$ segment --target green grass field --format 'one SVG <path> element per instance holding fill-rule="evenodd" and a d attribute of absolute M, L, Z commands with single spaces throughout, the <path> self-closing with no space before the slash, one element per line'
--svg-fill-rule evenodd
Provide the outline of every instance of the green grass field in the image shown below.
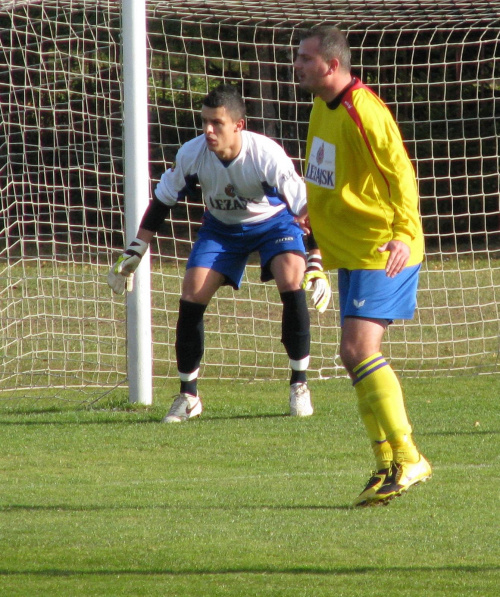
<path fill-rule="evenodd" d="M 0 495 L 0 593 L 2 597 L 181 596 L 392 597 L 497 596 L 500 583 L 499 438 L 499 376 L 403 379 L 416 440 L 434 468 L 434 478 L 384 507 L 354 510 L 349 505 L 368 479 L 373 459 L 357 414 L 353 390 L 345 378 L 311 382 L 316 414 L 305 421 L 289 418 L 286 383 L 199 382 L 206 409 L 201 419 L 180 425 L 160 424 L 178 383 L 157 391 L 153 407 L 130 406 L 118 391 L 86 410 L 62 406 L 46 408 L 2 403 L 0 413 L 2 485 Z"/>

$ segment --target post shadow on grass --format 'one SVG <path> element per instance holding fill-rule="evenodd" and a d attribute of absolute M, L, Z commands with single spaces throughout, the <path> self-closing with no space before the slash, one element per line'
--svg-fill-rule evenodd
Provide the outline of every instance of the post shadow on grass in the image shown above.
<path fill-rule="evenodd" d="M 119 409 L 115 408 L 94 410 L 95 409 L 84 409 L 86 413 L 90 415 L 94 412 L 98 418 L 92 419 L 68 421 L 67 419 L 61 420 L 50 420 L 46 417 L 53 415 L 60 416 L 76 412 L 71 410 L 50 408 L 31 410 L 19 409 L 0 412 L 0 424 L 4 426 L 12 426 L 27 427 L 41 425 L 51 426 L 84 425 L 97 425 L 152 424 L 165 425 L 161 422 L 164 415 L 163 409 L 158 413 L 159 407 L 152 408 L 142 407 L 142 410 L 131 408 Z M 213 414 L 205 410 L 203 416 L 188 422 L 181 423 L 181 425 L 208 424 L 212 422 L 245 420 L 249 421 L 263 419 L 285 419 L 296 420 L 287 413 L 236 414 Z M 419 436 L 444 437 L 500 435 L 500 429 L 480 429 L 475 427 L 468 429 L 445 430 L 431 431 L 419 431 Z M 23 416 L 28 415 L 31 419 L 13 420 L 9 419 L 10 416 Z M 305 421 L 301 420 L 299 424 L 305 424 L 316 419 L 318 415 L 309 418 Z M 129 414 L 129 419 L 125 416 Z"/>
<path fill-rule="evenodd" d="M 162 504 L 142 505 L 138 504 L 112 505 L 100 505 L 92 504 L 85 506 L 74 506 L 66 504 L 53 504 L 49 505 L 29 504 L 10 504 L 0 506 L 0 512 L 70 512 L 74 513 L 85 512 L 125 511 L 132 510 L 137 511 L 160 510 L 172 510 L 172 504 Z M 207 511 L 231 511 L 252 510 L 297 511 L 336 511 L 353 510 L 352 506 L 348 504 L 342 505 L 291 505 L 259 504 L 231 506 L 232 505 L 222 506 L 203 506 L 201 505 L 191 506 L 183 504 L 182 509 L 187 510 L 191 509 L 194 511 L 206 510 Z"/>
<path fill-rule="evenodd" d="M 275 567 L 269 566 L 218 568 L 185 569 L 153 568 L 143 570 L 131 569 L 101 570 L 55 568 L 42 570 L 29 568 L 14 570 L 0 568 L 0 577 L 28 576 L 33 577 L 93 577 L 127 575 L 139 577 L 162 576 L 168 577 L 197 576 L 226 576 L 246 574 L 289 575 L 351 576 L 374 574 L 409 574 L 422 573 L 426 574 L 439 573 L 452 573 L 477 574 L 494 573 L 500 570 L 500 565 L 460 565 L 430 566 L 369 566 L 309 567 L 305 566 Z"/>

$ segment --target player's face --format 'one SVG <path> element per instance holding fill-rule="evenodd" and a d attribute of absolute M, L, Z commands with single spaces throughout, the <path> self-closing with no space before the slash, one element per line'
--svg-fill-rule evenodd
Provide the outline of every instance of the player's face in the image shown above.
<path fill-rule="evenodd" d="M 220 159 L 229 160 L 235 158 L 238 154 L 241 148 L 241 131 L 244 125 L 244 119 L 234 121 L 232 115 L 227 112 L 226 107 L 212 108 L 202 105 L 201 115 L 203 130 L 209 150 L 214 152 Z"/>
<path fill-rule="evenodd" d="M 312 37 L 301 40 L 295 61 L 293 65 L 295 70 L 299 86 L 303 89 L 314 94 L 319 94 L 323 88 L 325 83 L 325 79 L 331 72 L 330 65 L 321 57 L 320 50 L 320 43 L 318 37 Z"/>

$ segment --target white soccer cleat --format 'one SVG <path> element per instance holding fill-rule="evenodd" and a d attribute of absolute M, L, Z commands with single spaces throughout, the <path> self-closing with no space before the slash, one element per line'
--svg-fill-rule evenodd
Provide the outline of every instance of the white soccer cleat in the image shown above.
<path fill-rule="evenodd" d="M 290 415 L 293 416 L 305 417 L 313 415 L 313 408 L 311 401 L 310 392 L 306 383 L 295 383 L 290 386 Z"/>
<path fill-rule="evenodd" d="M 189 419 L 197 417 L 201 415 L 203 409 L 200 397 L 185 393 L 181 393 L 176 396 L 172 405 L 167 415 L 163 418 L 162 422 L 167 423 L 176 423 L 185 421 Z"/>

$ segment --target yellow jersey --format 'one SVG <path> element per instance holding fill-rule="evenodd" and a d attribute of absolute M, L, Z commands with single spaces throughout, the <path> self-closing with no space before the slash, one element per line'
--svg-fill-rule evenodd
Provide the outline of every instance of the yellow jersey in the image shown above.
<path fill-rule="evenodd" d="M 406 151 L 398 128 L 388 108 L 377 95 L 357 79 L 353 79 L 351 85 L 329 105 L 316 97 L 311 113 L 307 140 L 305 180 L 307 188 L 308 211 L 314 236 L 321 251 L 325 268 L 370 269 L 384 269 L 389 256 L 388 252 L 379 253 L 378 248 L 392 239 L 406 242 L 411 251 L 408 267 L 422 262 L 424 241 L 419 211 L 419 200 L 415 172 Z"/>

